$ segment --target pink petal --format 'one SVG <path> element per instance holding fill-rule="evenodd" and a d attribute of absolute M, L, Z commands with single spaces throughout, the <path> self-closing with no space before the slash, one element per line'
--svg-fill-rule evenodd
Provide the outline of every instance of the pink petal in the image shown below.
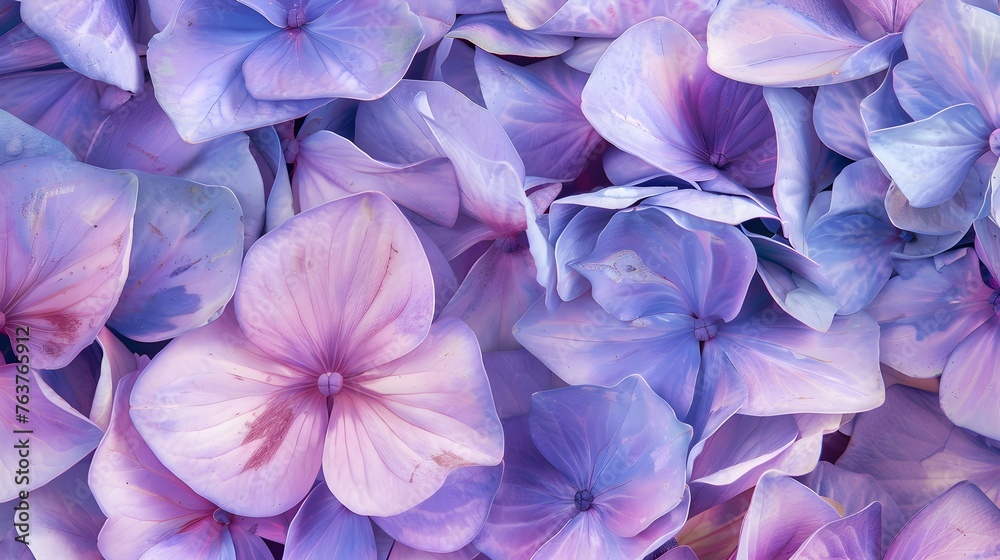
<path fill-rule="evenodd" d="M 73 162 L 38 157 L 0 167 L 0 180 L 9 186 L 2 194 L 2 219 L 8 233 L 0 243 L 6 258 L 6 274 L 0 295 L 0 313 L 6 314 L 6 332 L 12 338 L 29 337 L 31 367 L 55 369 L 66 365 L 85 347 L 93 342 L 117 302 L 127 273 L 132 231 L 132 218 L 136 202 L 136 177 L 130 173 L 108 171 Z"/>
<path fill-rule="evenodd" d="M 320 206 L 290 219 L 258 241 L 247 254 L 234 299 L 236 315 L 247 338 L 270 355 L 318 375 L 325 372 L 358 373 L 400 357 L 416 347 L 427 333 L 434 306 L 432 279 L 428 262 L 416 234 L 392 203 L 380 193 L 364 193 Z"/>
<path fill-rule="evenodd" d="M 498 464 L 502 454 L 502 434 L 475 336 L 461 321 L 447 320 L 434 325 L 427 337 L 416 349 L 398 359 L 345 380 L 345 390 L 334 399 L 324 455 L 324 475 L 331 490 L 346 507 L 359 514 L 386 516 L 398 514 L 422 502 L 439 489 L 450 472 L 459 467 Z"/>
<path fill-rule="evenodd" d="M 315 374 L 306 373 L 274 360 L 246 339 L 229 310 L 215 322 L 177 338 L 159 353 L 139 377 L 131 396 L 131 416 L 136 428 L 165 465 L 196 491 L 227 511 L 241 515 L 263 516 L 281 513 L 299 502 L 310 489 L 321 465 L 322 439 L 328 420 L 325 399 L 317 389 Z"/>

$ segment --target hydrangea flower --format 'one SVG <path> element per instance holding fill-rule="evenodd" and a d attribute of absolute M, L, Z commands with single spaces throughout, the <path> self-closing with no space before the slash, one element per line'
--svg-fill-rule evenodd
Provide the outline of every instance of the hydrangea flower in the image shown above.
<path fill-rule="evenodd" d="M 431 324 L 434 298 L 428 263 L 415 233 L 391 202 L 381 194 L 365 193 L 325 204 L 290 219 L 257 242 L 246 257 L 234 300 L 234 309 L 212 324 L 176 339 L 154 358 L 137 382 L 131 398 L 133 422 L 162 462 L 195 490 L 231 513 L 264 517 L 285 511 L 306 496 L 322 465 L 327 485 L 340 502 L 358 514 L 390 516 L 408 510 L 436 492 L 452 469 L 500 462 L 503 438 L 476 340 L 469 328 L 454 320 Z"/>
<path fill-rule="evenodd" d="M 505 424 L 507 440 L 504 477 L 487 523 L 474 545 L 495 560 L 513 558 L 640 557 L 656 549 L 676 532 L 685 518 L 688 498 L 684 465 L 692 428 L 678 421 L 669 406 L 638 376 L 631 376 L 613 387 L 577 386 L 533 394 L 530 414 L 512 419 Z"/>

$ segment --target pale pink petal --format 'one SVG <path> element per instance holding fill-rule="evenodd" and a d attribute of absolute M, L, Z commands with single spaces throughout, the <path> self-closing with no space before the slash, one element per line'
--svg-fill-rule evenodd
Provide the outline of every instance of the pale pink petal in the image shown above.
<path fill-rule="evenodd" d="M 344 375 L 357 373 L 400 357 L 416 347 L 427 333 L 434 306 L 432 280 L 429 264 L 415 232 L 388 198 L 376 193 L 364 193 L 322 205 L 290 219 L 258 241 L 247 254 L 234 298 L 236 315 L 246 336 L 269 355 L 317 374 L 335 371 Z"/>
<path fill-rule="evenodd" d="M 325 398 L 317 389 L 316 376 L 278 362 L 248 341 L 230 311 L 214 322 L 180 337 L 163 349 L 141 374 L 131 395 L 131 416 L 136 428 L 163 463 L 196 491 L 231 513 L 256 516 L 274 515 L 290 508 L 305 496 L 320 469 L 323 436 L 328 420 Z"/>
<path fill-rule="evenodd" d="M 401 358 L 345 380 L 344 391 L 334 398 L 324 455 L 324 475 L 331 490 L 346 507 L 359 514 L 387 516 L 401 513 L 426 499 L 439 489 L 450 472 L 458 467 L 497 464 L 501 459 L 503 439 L 477 342 L 472 332 L 461 321 L 447 320 L 433 326 L 426 339 L 415 349 Z"/>
<path fill-rule="evenodd" d="M 0 198 L 2 228 L 8 232 L 0 243 L 0 249 L 5 256 L 5 275 L 0 286 L 0 313 L 6 315 L 6 330 L 11 339 L 27 336 L 32 367 L 54 369 L 65 366 L 84 348 L 93 342 L 118 300 L 127 274 L 138 180 L 130 173 L 108 171 L 77 163 L 47 158 L 35 158 L 5 165 L 0 170 L 0 181 L 7 185 Z"/>

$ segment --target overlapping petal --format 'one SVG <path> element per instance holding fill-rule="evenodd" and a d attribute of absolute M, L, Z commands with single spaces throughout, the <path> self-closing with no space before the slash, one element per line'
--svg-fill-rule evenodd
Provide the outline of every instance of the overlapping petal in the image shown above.
<path fill-rule="evenodd" d="M 129 173 L 108 171 L 65 160 L 49 158 L 32 158 L 5 164 L 0 170 L 2 210 L 0 229 L 6 231 L 2 241 L 5 274 L 0 302 L 0 311 L 5 317 L 5 330 L 12 339 L 18 336 L 30 338 L 31 367 L 53 369 L 65 366 L 85 347 L 92 343 L 118 301 L 127 275 L 137 191 L 137 178 Z"/>

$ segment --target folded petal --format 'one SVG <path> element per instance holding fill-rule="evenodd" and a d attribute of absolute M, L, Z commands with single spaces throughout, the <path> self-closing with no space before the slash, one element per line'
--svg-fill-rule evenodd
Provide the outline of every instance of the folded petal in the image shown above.
<path fill-rule="evenodd" d="M 407 511 L 391 517 L 376 517 L 372 520 L 398 541 L 423 551 L 443 553 L 456 551 L 470 543 L 483 527 L 493 501 L 501 482 L 503 467 L 498 465 L 491 467 L 471 467 L 455 469 L 447 478 L 441 488 L 426 500 Z"/>
<path fill-rule="evenodd" d="M 142 70 L 133 36 L 131 6 L 125 0 L 101 0 L 97 2 L 80 3 L 69 1 L 28 0 L 20 2 L 21 19 L 53 46 L 67 66 L 89 77 L 135 93 L 141 92 L 143 86 Z"/>
<path fill-rule="evenodd" d="M 30 492 L 50 482 L 78 462 L 95 448 L 102 435 L 99 428 L 78 412 L 43 382 L 36 372 L 21 365 L 11 364 L 0 367 L 3 405 L 10 412 L 2 419 L 4 444 L 1 450 L 3 479 L 0 483 L 0 500 L 6 501 L 16 498 L 20 492 Z M 23 453 L 30 455 L 28 461 Z"/>
<path fill-rule="evenodd" d="M 959 482 L 918 512 L 903 528 L 886 553 L 886 560 L 900 560 L 908 558 L 942 558 L 985 554 L 993 557 L 1000 548 L 1000 509 L 973 484 L 968 482 Z"/>
<path fill-rule="evenodd" d="M 758 253 L 757 271 L 766 288 L 776 303 L 788 314 L 821 333 L 828 331 L 836 313 L 842 305 L 816 285 L 824 282 L 819 276 L 819 265 L 786 245 L 772 239 L 756 236 L 749 236 Z"/>
<path fill-rule="evenodd" d="M 646 200 L 644 204 L 673 208 L 699 218 L 731 225 L 737 225 L 755 218 L 777 218 L 772 212 L 750 198 L 742 196 L 710 192 L 694 189 L 679 189 L 674 191 L 651 197 Z"/>
<path fill-rule="evenodd" d="M 989 149 L 989 137 L 993 130 L 974 105 L 967 103 L 948 108 L 920 121 L 872 132 L 868 137 L 871 150 L 912 205 L 918 207 L 930 207 L 945 202 L 958 191 L 975 162 Z"/>
<path fill-rule="evenodd" d="M 370 521 L 364 516 L 354 514 L 340 503 L 324 484 L 319 484 L 310 493 L 299 509 L 290 526 L 284 558 L 291 560 L 303 560 L 325 555 L 337 558 L 355 558 L 359 560 L 373 560 L 377 559 L 375 539 Z"/>
<path fill-rule="evenodd" d="M 935 258 L 897 264 L 899 275 L 889 281 L 867 310 L 880 326 L 880 361 L 907 375 L 918 377 L 934 377 L 942 372 L 950 355 L 959 343 L 994 314 L 993 308 L 987 304 L 992 291 L 983 284 L 979 267 L 979 261 L 974 251 L 961 249 Z"/>
<path fill-rule="evenodd" d="M 734 557 L 738 560 L 759 560 L 789 557 L 808 539 L 811 534 L 830 522 L 836 521 L 839 517 L 835 509 L 812 491 L 794 480 L 776 471 L 770 471 L 762 476 L 755 490 L 743 524 L 738 551 Z"/>
<path fill-rule="evenodd" d="M 540 33 L 584 37 L 617 37 L 630 27 L 653 16 L 666 16 L 681 24 L 693 34 L 703 39 L 708 19 L 716 5 L 714 0 L 698 0 L 674 4 L 656 2 L 647 0 L 627 2 L 619 0 L 549 0 L 530 2 L 526 0 L 504 0 L 503 5 L 510 20 L 520 28 L 534 30 Z"/>
<path fill-rule="evenodd" d="M 347 376 L 398 358 L 418 345 L 426 332 L 434 309 L 432 279 L 426 256 L 415 233 L 390 200 L 378 193 L 365 193 L 328 203 L 296 216 L 260 239 L 247 254 L 234 300 L 237 317 L 248 338 L 269 354 L 317 374 L 335 371 Z"/>
<path fill-rule="evenodd" d="M 925 208 L 919 208 L 911 204 L 896 184 L 891 184 L 885 199 L 885 205 L 888 216 L 894 225 L 902 230 L 930 235 L 945 235 L 968 231 L 969 225 L 982 214 L 986 203 L 992 165 L 984 161 L 989 159 L 992 154 L 988 154 L 974 164 L 956 193 L 942 204 Z"/>
<path fill-rule="evenodd" d="M 246 338 L 232 313 L 228 311 L 213 323 L 177 338 L 160 351 L 139 377 L 131 396 L 131 418 L 139 432 L 166 467 L 193 489 L 230 513 L 257 516 L 273 515 L 287 510 L 306 496 L 321 466 L 323 435 L 327 427 L 326 399 L 316 388 L 316 375 L 294 369 L 270 357 Z"/>
<path fill-rule="evenodd" d="M 244 245 L 242 212 L 236 197 L 228 188 L 202 185 L 181 179 L 135 172 L 141 181 L 135 218 L 136 227 L 129 267 L 129 274 L 119 302 L 109 320 L 110 326 L 129 338 L 148 342 L 170 339 L 206 323 L 219 314 L 234 293 Z"/>
<path fill-rule="evenodd" d="M 524 169 L 522 161 L 515 148 L 495 118 L 485 109 L 476 105 L 457 91 L 445 85 L 427 84 L 427 91 L 417 93 L 413 99 L 440 153 L 450 158 L 455 169 L 461 191 L 461 206 L 464 211 L 490 227 L 498 237 L 515 235 L 526 229 L 526 209 L 528 202 L 524 192 Z"/>
<path fill-rule="evenodd" d="M 118 300 L 127 274 L 137 190 L 135 176 L 129 173 L 108 171 L 77 163 L 53 158 L 34 158 L 23 162 L 9 163 L 0 168 L 0 182 L 6 187 L 0 198 L 5 235 L 0 244 L 6 260 L 0 304 L 0 312 L 6 315 L 6 331 L 13 340 L 16 336 L 29 337 L 31 367 L 54 369 L 65 366 L 84 348 L 93 342 Z"/>
<path fill-rule="evenodd" d="M 815 4 L 802 0 L 781 0 L 777 2 L 750 0 L 750 1 L 722 3 L 713 13 L 708 26 L 709 63 L 713 70 L 733 79 L 755 84 L 791 87 L 840 83 L 870 75 L 886 68 L 891 54 L 901 43 L 900 35 L 891 35 L 886 39 L 871 44 L 857 32 L 849 10 L 840 2 Z"/>
<path fill-rule="evenodd" d="M 446 158 L 435 158 L 408 165 L 382 163 L 369 157 L 348 140 L 329 131 L 320 131 L 307 137 L 300 143 L 292 185 L 300 210 L 304 211 L 324 203 L 360 192 L 373 190 L 381 192 L 394 201 L 441 225 L 448 226 L 453 225 L 457 216 L 459 201 L 457 181 L 453 166 Z"/>
<path fill-rule="evenodd" d="M 393 361 L 346 380 L 346 390 L 334 399 L 324 456 L 324 475 L 330 488 L 343 504 L 356 513 L 384 516 L 399 514 L 427 499 L 441 487 L 449 473 L 460 467 L 497 465 L 502 455 L 503 439 L 477 342 L 472 332 L 461 321 L 449 320 L 434 324 L 425 340 L 411 352 Z"/>
<path fill-rule="evenodd" d="M 846 558 L 862 560 L 879 560 L 881 553 L 880 537 L 881 505 L 875 502 L 859 512 L 831 522 L 820 528 L 807 539 L 792 556 L 792 560 L 803 560 L 817 558 Z"/>
<path fill-rule="evenodd" d="M 559 180 L 572 180 L 580 174 L 601 138 L 586 119 L 580 108 L 582 91 L 588 75 L 571 68 L 556 57 L 524 68 L 478 50 L 475 59 L 476 70 L 487 107 L 497 119 L 522 157 L 527 175 L 546 177 Z"/>
<path fill-rule="evenodd" d="M 882 407 L 862 414 L 856 419 L 853 433 L 847 449 L 837 462 L 837 466 L 853 471 L 870 474 L 897 503 L 904 516 L 910 517 L 932 500 L 957 482 L 968 480 L 976 484 L 995 502 L 1000 502 L 1000 454 L 978 437 L 953 425 L 941 411 L 936 395 L 908 387 L 892 386 L 887 391 L 886 402 Z"/>
<path fill-rule="evenodd" d="M 571 38 L 535 33 L 515 27 L 503 12 L 491 12 L 493 13 L 469 14 L 458 18 L 446 37 L 466 40 L 490 53 L 500 55 L 514 55 L 532 57 L 547 57 L 561 54 L 572 48 L 573 42 Z"/>

